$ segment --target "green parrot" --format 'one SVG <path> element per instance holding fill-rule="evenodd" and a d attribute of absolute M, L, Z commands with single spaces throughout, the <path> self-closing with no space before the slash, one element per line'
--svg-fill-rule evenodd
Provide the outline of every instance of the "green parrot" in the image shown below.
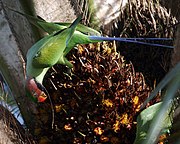
<path fill-rule="evenodd" d="M 101 36 L 99 32 L 89 27 L 85 26 L 81 24 L 78 24 L 76 29 L 70 41 L 67 46 L 66 53 L 67 54 L 75 45 L 80 44 L 86 44 L 98 42 L 107 41 L 116 41 L 132 43 L 147 45 L 151 46 L 155 46 L 165 48 L 174 48 L 173 46 L 163 45 L 162 44 L 145 42 L 143 41 L 153 41 L 153 42 L 157 40 L 158 41 L 162 40 L 164 41 L 168 40 L 167 41 L 173 40 L 170 38 L 125 38 L 109 37 L 105 37 Z M 29 20 L 29 22 L 49 34 L 55 33 L 60 30 L 64 29 L 71 25 L 71 23 L 50 22 L 47 22 L 41 18 L 37 18 L 11 9 L 9 9 L 24 16 Z"/>
<path fill-rule="evenodd" d="M 49 68 L 56 64 L 61 64 L 69 66 L 67 67 L 72 67 L 72 65 L 66 58 L 67 50 L 67 46 L 72 38 L 74 32 L 78 24 L 81 19 L 81 17 L 79 17 L 68 27 L 46 36 L 33 45 L 28 51 L 26 56 L 27 58 L 26 73 L 27 77 L 25 86 L 27 91 L 34 99 L 35 100 L 39 102 L 43 102 L 47 98 L 47 94 L 48 94 L 44 86 L 42 85 L 43 79 L 45 75 Z M 68 48 L 68 52 L 70 51 Z"/>
<path fill-rule="evenodd" d="M 70 69 L 73 66 L 65 57 L 74 46 L 78 44 L 86 44 L 105 41 L 117 41 L 134 43 L 160 47 L 173 48 L 172 46 L 163 45 L 154 43 L 147 43 L 142 41 L 147 40 L 149 41 L 154 40 L 172 40 L 168 38 L 124 38 L 104 37 L 100 36 L 99 32 L 91 28 L 78 23 L 79 19 L 76 20 L 73 24 L 69 23 L 57 23 L 47 22 L 41 18 L 38 18 L 10 9 L 26 17 L 31 23 L 49 34 L 49 35 L 44 37 L 43 39 L 38 42 L 28 51 L 27 56 L 27 66 L 26 71 L 28 77 L 26 83 L 26 88 L 30 94 L 40 102 L 43 102 L 47 97 L 47 91 L 42 84 L 43 79 L 45 75 L 49 68 L 56 64 L 62 64 L 67 65 Z"/>

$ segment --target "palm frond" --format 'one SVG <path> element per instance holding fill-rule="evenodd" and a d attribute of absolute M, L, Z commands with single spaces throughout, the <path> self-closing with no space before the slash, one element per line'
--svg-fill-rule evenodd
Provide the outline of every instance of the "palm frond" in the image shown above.
<path fill-rule="evenodd" d="M 166 89 L 165 92 L 162 103 L 156 110 L 153 111 L 157 112 L 152 116 L 151 121 L 148 128 L 147 126 L 146 129 L 147 134 L 146 132 L 144 135 L 141 135 L 137 130 L 137 137 L 136 141 L 138 141 L 142 139 L 144 139 L 145 140 L 141 143 L 152 144 L 156 144 L 161 133 L 166 127 L 168 124 L 167 122 L 166 125 L 163 125 L 167 118 L 167 114 L 169 114 L 168 116 L 169 118 L 167 119 L 171 119 L 173 117 L 174 111 L 177 107 L 179 102 L 177 102 L 180 96 L 177 93 L 177 92 L 180 87 L 180 63 L 178 63 L 175 67 L 175 68 L 170 71 L 165 77 L 157 86 L 153 92 L 151 94 L 149 98 L 145 101 L 144 106 L 152 99 L 158 94 L 158 92 L 165 88 Z M 147 115 L 145 116 L 152 115 L 152 113 L 151 112 L 145 114 Z M 141 129 L 139 128 L 143 125 L 139 124 L 137 129 Z M 147 109 L 152 109 L 152 107 L 150 107 L 143 111 L 147 111 Z M 142 111 L 139 117 L 144 113 Z"/>

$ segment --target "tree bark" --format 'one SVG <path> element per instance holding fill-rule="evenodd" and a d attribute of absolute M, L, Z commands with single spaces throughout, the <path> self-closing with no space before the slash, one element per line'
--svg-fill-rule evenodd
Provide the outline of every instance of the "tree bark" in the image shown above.
<path fill-rule="evenodd" d="M 163 5 L 168 9 L 169 9 L 170 12 L 171 10 L 172 15 L 176 17 L 179 22 L 180 20 L 180 1 L 178 0 L 162 0 L 160 1 L 162 5 Z M 175 66 L 179 61 L 180 63 L 180 23 L 177 27 L 177 29 L 175 41 L 175 46 L 174 53 L 172 59 L 172 66 Z"/>
<path fill-rule="evenodd" d="M 0 143 L 3 144 L 20 144 L 24 143 L 29 144 L 35 144 L 35 142 L 32 138 L 31 135 L 26 132 L 25 131 L 17 120 L 12 114 L 12 113 L 7 110 L 9 109 L 7 109 L 1 105 L 0 106 Z"/>
<path fill-rule="evenodd" d="M 40 127 L 40 126 L 43 127 L 44 121 L 39 117 L 41 116 L 39 110 L 38 104 L 35 103 L 31 101 L 30 100 L 26 95 L 24 87 L 25 81 L 25 59 L 24 59 L 27 51 L 32 45 L 35 41 L 35 36 L 32 30 L 32 28 L 26 19 L 13 12 L 6 8 L 7 6 L 19 11 L 21 11 L 21 6 L 18 0 L 0 0 L 0 47 L 1 45 L 0 52 L 0 71 L 2 72 L 3 76 L 8 84 L 17 103 L 20 109 L 21 113 L 26 125 L 33 134 L 36 135 L 36 129 Z"/>
<path fill-rule="evenodd" d="M 26 124 L 30 124 L 32 118 L 34 114 L 32 112 L 36 111 L 35 106 L 33 103 L 30 104 L 28 99 L 26 98 L 25 93 L 24 87 L 25 79 L 24 66 L 25 62 L 24 61 L 24 57 L 27 51 L 31 46 L 34 42 L 34 37 L 31 29 L 26 19 L 19 17 L 8 10 L 5 9 L 6 6 L 13 6 L 16 10 L 20 10 L 20 5 L 18 1 L 14 0 L 1 0 L 0 3 L 0 29 L 1 27 L 0 34 L 0 46 L 1 44 L 0 53 L 0 69 L 14 96 L 23 116 L 25 119 Z M 30 109 L 28 106 L 31 105 Z"/>
<path fill-rule="evenodd" d="M 179 21 L 180 17 L 180 1 L 178 0 L 160 0 L 161 4 L 171 11 L 171 12 Z"/>
<path fill-rule="evenodd" d="M 0 0 L 0 47 L 1 45 L 0 52 L 0 71 L 2 72 L 3 76 L 8 84 L 17 103 L 20 109 L 23 118 L 27 127 L 30 131 L 37 139 L 37 141 L 49 142 L 46 132 L 50 131 L 52 125 L 48 125 L 52 118 L 51 115 L 51 111 L 48 102 L 45 104 L 37 104 L 31 101 L 27 96 L 24 88 L 25 80 L 25 63 L 26 59 L 25 58 L 27 51 L 36 41 L 38 36 L 36 32 L 34 32 L 32 27 L 27 20 L 27 19 L 14 12 L 10 11 L 7 7 L 22 12 L 22 8 L 21 3 L 17 0 Z M 68 3 L 68 0 L 64 1 L 41 1 L 36 0 L 32 1 L 23 1 L 23 5 L 25 4 L 27 9 L 29 7 L 34 7 L 37 14 L 41 16 L 45 19 L 51 21 L 69 21 L 75 18 L 74 13 L 70 9 L 70 3 Z M 34 5 L 28 5 L 29 3 Z M 64 6 L 62 10 L 62 6 Z"/>
<path fill-rule="evenodd" d="M 76 18 L 75 12 L 74 11 L 71 5 L 69 0 L 33 0 L 35 10 L 37 14 L 43 18 L 48 21 L 55 22 L 59 21 L 64 22 L 71 21 Z"/>
<path fill-rule="evenodd" d="M 180 62 L 180 25 L 178 25 L 176 34 L 175 47 L 173 56 L 172 61 L 172 65 L 174 66 L 178 63 Z"/>

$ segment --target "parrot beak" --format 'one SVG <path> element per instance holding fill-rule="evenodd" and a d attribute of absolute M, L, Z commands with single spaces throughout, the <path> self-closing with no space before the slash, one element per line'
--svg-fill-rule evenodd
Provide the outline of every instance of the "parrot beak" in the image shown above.
<path fill-rule="evenodd" d="M 47 98 L 47 94 L 45 93 L 46 91 L 45 87 L 41 84 L 37 82 L 34 78 L 30 79 L 27 79 L 26 82 L 26 87 L 27 91 L 31 94 L 29 95 L 32 96 L 35 101 L 40 102 L 44 102 Z"/>
<path fill-rule="evenodd" d="M 37 100 L 39 101 L 37 102 L 41 102 L 40 103 L 45 101 L 47 99 L 47 95 L 43 92 L 40 96 L 38 96 Z"/>

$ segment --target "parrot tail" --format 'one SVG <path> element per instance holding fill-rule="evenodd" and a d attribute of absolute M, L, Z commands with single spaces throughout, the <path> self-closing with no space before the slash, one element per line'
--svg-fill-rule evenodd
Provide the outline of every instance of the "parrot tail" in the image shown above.
<path fill-rule="evenodd" d="M 166 45 L 156 43 L 152 43 L 140 41 L 142 40 L 146 41 L 144 40 L 153 41 L 151 40 L 155 41 L 156 40 L 160 41 L 161 40 L 166 41 L 170 41 L 173 39 L 169 38 L 123 38 L 111 37 L 107 37 L 93 36 L 89 36 L 89 39 L 93 41 L 93 40 L 108 41 L 117 41 L 124 42 L 133 43 L 145 45 L 154 46 L 166 48 L 170 48 L 172 49 L 175 47 Z"/>

